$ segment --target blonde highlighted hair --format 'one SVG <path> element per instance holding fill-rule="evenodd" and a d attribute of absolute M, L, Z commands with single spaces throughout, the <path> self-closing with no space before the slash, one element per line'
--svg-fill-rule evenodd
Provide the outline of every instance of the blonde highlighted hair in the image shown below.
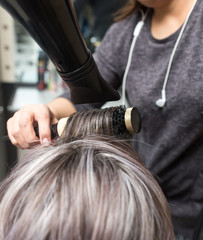
<path fill-rule="evenodd" d="M 129 144 L 115 138 L 96 135 L 83 137 L 72 141 L 61 140 L 58 144 L 47 147 L 42 147 L 30 152 L 20 161 L 0 187 L 0 240 L 6 240 L 119 240 L 174 240 L 173 229 L 167 202 L 164 195 L 155 179 L 142 163 L 135 151 Z"/>

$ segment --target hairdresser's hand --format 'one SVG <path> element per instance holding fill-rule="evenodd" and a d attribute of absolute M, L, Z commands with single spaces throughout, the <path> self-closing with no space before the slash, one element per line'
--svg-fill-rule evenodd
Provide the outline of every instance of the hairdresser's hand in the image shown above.
<path fill-rule="evenodd" d="M 14 114 L 7 122 L 7 127 L 8 135 L 12 143 L 13 144 L 18 147 L 21 148 L 26 149 L 24 148 L 29 148 L 34 144 L 39 143 L 43 143 L 47 142 L 51 140 L 50 125 L 51 124 L 56 123 L 58 120 L 48 106 L 49 105 L 41 104 L 38 104 L 34 105 L 27 105 L 25 106 Z M 36 135 L 33 126 L 37 124 L 39 129 L 40 142 L 39 139 Z"/>
<path fill-rule="evenodd" d="M 32 105 L 28 105 L 24 107 L 20 110 L 15 113 L 12 118 L 7 121 L 7 128 L 9 137 L 12 143 L 16 146 L 20 148 L 29 148 L 38 142 L 39 143 L 45 143 L 50 141 L 51 139 L 50 125 L 56 123 L 60 119 L 68 116 L 77 111 L 74 106 L 70 101 L 63 97 L 58 97 L 51 102 L 47 105 L 43 104 Z M 36 135 L 33 126 L 37 123 L 39 131 L 40 141 Z"/>

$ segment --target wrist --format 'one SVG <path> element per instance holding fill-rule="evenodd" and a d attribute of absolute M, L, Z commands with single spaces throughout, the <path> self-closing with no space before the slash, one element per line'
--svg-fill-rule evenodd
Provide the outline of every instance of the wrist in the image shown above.
<path fill-rule="evenodd" d="M 76 112 L 76 110 L 74 106 L 70 101 L 65 98 L 61 97 L 54 99 L 53 101 L 48 104 L 48 106 L 50 110 L 51 114 L 53 114 L 53 117 L 57 118 L 59 121 L 62 118 L 66 117 L 70 115 L 75 112 Z"/>

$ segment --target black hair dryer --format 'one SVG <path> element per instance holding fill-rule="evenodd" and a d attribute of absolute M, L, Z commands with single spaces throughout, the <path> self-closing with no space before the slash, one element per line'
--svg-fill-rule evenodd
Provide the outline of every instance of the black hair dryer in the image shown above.
<path fill-rule="evenodd" d="M 71 0 L 31 0 L 33 1 L 25 0 L 0 0 L 0 4 L 15 18 L 20 22 L 47 55 L 56 67 L 59 74 L 68 86 L 70 90 L 72 102 L 76 104 L 82 103 L 101 102 L 117 100 L 121 97 L 120 96 L 117 91 L 110 86 L 101 76 L 96 65 L 91 53 L 88 49 L 81 33 L 75 11 Z"/>

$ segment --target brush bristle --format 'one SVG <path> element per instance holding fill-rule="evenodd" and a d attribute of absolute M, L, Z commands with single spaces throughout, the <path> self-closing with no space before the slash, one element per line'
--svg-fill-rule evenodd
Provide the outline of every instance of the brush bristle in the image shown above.
<path fill-rule="evenodd" d="M 113 120 L 112 118 L 113 124 L 113 132 L 115 136 L 126 137 L 124 138 L 130 137 L 132 136 L 127 129 L 125 125 L 125 115 L 126 107 L 123 105 L 116 107 L 115 108 L 113 112 Z"/>

